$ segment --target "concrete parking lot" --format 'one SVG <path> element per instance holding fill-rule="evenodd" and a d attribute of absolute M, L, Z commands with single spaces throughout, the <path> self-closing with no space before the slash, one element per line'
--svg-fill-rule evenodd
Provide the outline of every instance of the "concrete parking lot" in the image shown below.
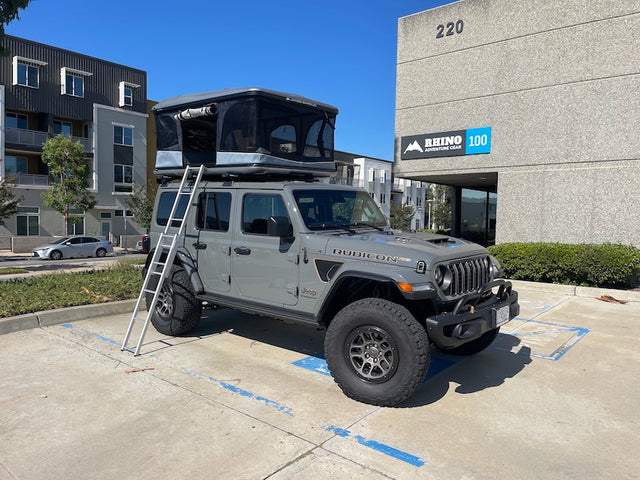
<path fill-rule="evenodd" d="M 0 335 L 0 480 L 55 479 L 157 479 L 161 478 L 296 479 L 336 478 L 361 479 L 542 479 L 555 478 L 640 479 L 640 302 L 616 304 L 566 294 L 560 289 L 545 291 L 520 285 L 521 316 L 504 327 L 493 347 L 472 357 L 456 357 L 435 353 L 427 379 L 418 393 L 398 408 L 383 408 L 360 404 L 345 397 L 327 373 L 322 354 L 322 332 L 225 310 L 208 310 L 194 335 L 180 338 L 163 337 L 150 328 L 139 358 L 119 349 L 130 315 L 110 315 Z"/>

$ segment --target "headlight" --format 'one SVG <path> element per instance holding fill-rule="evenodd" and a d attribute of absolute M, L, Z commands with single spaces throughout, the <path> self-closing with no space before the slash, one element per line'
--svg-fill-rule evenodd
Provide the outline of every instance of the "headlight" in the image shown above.
<path fill-rule="evenodd" d="M 500 264 L 497 259 L 492 256 L 490 256 L 490 270 L 491 278 L 492 280 L 498 278 L 502 277 L 503 273 L 503 271 Z"/>
<path fill-rule="evenodd" d="M 445 290 L 448 288 L 451 282 L 452 275 L 449 269 L 445 265 L 437 266 L 434 272 L 434 278 L 437 286 Z"/>

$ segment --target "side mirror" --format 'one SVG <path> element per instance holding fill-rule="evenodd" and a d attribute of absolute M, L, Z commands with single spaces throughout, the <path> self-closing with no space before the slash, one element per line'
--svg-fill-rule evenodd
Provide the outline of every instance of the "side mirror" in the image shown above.
<path fill-rule="evenodd" d="M 273 237 L 287 237 L 291 236 L 292 225 L 287 217 L 283 216 L 272 216 L 268 219 L 267 226 L 267 235 Z"/>

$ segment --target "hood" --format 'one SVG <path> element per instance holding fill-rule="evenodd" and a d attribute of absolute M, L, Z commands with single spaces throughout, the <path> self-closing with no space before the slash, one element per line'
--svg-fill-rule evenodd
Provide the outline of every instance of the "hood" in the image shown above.
<path fill-rule="evenodd" d="M 331 256 L 342 257 L 389 264 L 403 265 L 414 267 L 419 260 L 425 261 L 429 270 L 435 262 L 447 261 L 470 256 L 488 255 L 488 251 L 479 245 L 448 236 L 423 233 L 403 233 L 398 234 L 372 233 L 344 235 L 333 237 L 328 241 L 325 253 Z"/>

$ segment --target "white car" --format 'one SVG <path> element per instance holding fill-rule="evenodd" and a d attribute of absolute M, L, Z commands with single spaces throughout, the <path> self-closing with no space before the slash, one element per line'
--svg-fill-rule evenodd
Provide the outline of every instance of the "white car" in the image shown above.
<path fill-rule="evenodd" d="M 84 236 L 76 236 L 74 237 L 66 237 L 53 241 L 49 244 L 37 247 L 32 250 L 32 256 L 48 259 L 57 260 L 62 258 L 83 257 L 103 257 L 114 250 L 111 242 L 94 237 Z"/>

